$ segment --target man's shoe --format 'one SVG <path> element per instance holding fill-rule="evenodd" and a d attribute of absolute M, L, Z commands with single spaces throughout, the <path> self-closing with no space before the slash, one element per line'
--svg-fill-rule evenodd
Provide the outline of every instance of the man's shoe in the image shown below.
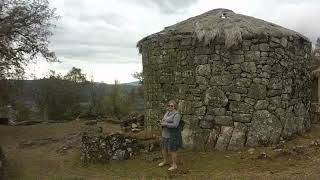
<path fill-rule="evenodd" d="M 172 166 L 167 170 L 172 171 L 173 171 L 177 169 L 177 166 Z"/>
<path fill-rule="evenodd" d="M 162 162 L 157 165 L 160 167 L 161 167 L 167 164 L 166 162 Z"/>

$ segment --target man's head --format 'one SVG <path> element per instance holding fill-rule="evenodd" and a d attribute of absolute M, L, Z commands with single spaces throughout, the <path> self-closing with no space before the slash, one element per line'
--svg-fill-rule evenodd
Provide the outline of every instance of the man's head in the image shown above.
<path fill-rule="evenodd" d="M 176 110 L 177 103 L 175 102 L 177 101 L 171 100 L 168 102 L 168 110 L 171 111 Z"/>

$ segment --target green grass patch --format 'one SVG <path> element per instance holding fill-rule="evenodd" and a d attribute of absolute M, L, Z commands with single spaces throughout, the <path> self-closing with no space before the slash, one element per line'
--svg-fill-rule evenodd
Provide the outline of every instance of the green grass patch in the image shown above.
<path fill-rule="evenodd" d="M 259 179 L 263 178 L 268 179 L 276 179 L 282 177 L 289 179 L 292 177 L 304 178 L 313 177 L 320 177 L 320 169 L 318 165 L 320 162 L 320 150 L 316 150 L 306 156 L 296 157 L 291 155 L 278 157 L 272 156 L 275 152 L 269 147 L 255 148 L 254 154 L 249 154 L 247 149 L 236 152 L 195 152 L 188 150 L 183 150 L 178 153 L 178 170 L 174 172 L 168 172 L 169 166 L 163 167 L 158 167 L 159 159 L 155 160 L 146 157 L 157 157 L 161 156 L 159 151 L 148 154 L 142 154 L 133 159 L 119 162 L 111 162 L 107 164 L 99 164 L 84 166 L 80 163 L 79 150 L 70 151 L 65 155 L 55 153 L 55 144 L 47 144 L 43 146 L 34 146 L 21 149 L 17 147 L 17 143 L 21 140 L 29 140 L 48 137 L 58 138 L 74 132 L 80 132 L 81 128 L 83 122 L 68 122 L 59 124 L 42 124 L 31 126 L 19 126 L 15 127 L 7 126 L 0 126 L 0 141 L 8 160 L 7 179 L 13 180 L 17 179 L 30 180 L 38 179 L 59 180 L 77 180 L 122 179 Z M 317 126 L 307 133 L 292 140 L 287 142 L 285 146 L 290 147 L 298 145 L 308 145 L 312 141 L 320 138 L 320 127 Z M 264 159 L 257 158 L 261 152 L 266 152 L 270 158 Z M 113 128 L 113 125 L 104 124 L 106 129 Z"/>

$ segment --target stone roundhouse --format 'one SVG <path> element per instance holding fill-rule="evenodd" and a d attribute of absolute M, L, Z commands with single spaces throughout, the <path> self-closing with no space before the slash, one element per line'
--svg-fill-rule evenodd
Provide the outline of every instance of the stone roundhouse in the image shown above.
<path fill-rule="evenodd" d="M 165 111 L 168 100 L 173 99 L 178 102 L 178 109 L 186 123 L 183 133 L 184 144 L 202 150 L 214 149 L 219 150 L 236 150 L 244 147 L 265 146 L 276 144 L 283 139 L 290 139 L 294 135 L 303 133 L 311 127 L 310 114 L 310 107 L 311 67 L 310 63 L 311 51 L 311 43 L 306 37 L 294 31 L 282 27 L 278 25 L 248 16 L 238 14 L 226 9 L 214 9 L 198 16 L 193 17 L 164 29 L 157 33 L 148 36 L 139 41 L 137 45 L 142 56 L 145 94 L 145 112 L 146 124 L 150 130 L 159 128 L 156 121 L 162 118 Z"/>

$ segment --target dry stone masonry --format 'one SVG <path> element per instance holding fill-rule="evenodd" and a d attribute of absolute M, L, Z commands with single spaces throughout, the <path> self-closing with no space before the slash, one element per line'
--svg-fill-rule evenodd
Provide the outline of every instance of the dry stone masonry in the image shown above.
<path fill-rule="evenodd" d="M 124 136 L 120 134 L 104 135 L 91 135 L 83 134 L 81 141 L 81 154 L 80 158 L 82 163 L 85 165 L 91 163 L 107 163 L 113 160 L 117 161 L 129 159 L 135 155 L 138 155 L 143 147 L 136 139 Z"/>
<path fill-rule="evenodd" d="M 308 39 L 298 33 L 259 19 L 238 14 L 226 9 L 216 9 L 189 19 L 169 27 L 158 33 L 150 35 L 138 42 L 137 46 L 142 54 L 145 95 L 145 124 L 150 128 L 156 128 L 156 121 L 162 117 L 168 100 L 173 99 L 177 100 L 179 105 L 178 109 L 186 123 L 183 133 L 184 144 L 198 149 L 237 150 L 244 147 L 265 146 L 276 144 L 282 139 L 289 139 L 294 135 L 303 133 L 310 128 L 310 88 L 311 84 L 310 69 L 310 62 L 311 44 Z"/>

